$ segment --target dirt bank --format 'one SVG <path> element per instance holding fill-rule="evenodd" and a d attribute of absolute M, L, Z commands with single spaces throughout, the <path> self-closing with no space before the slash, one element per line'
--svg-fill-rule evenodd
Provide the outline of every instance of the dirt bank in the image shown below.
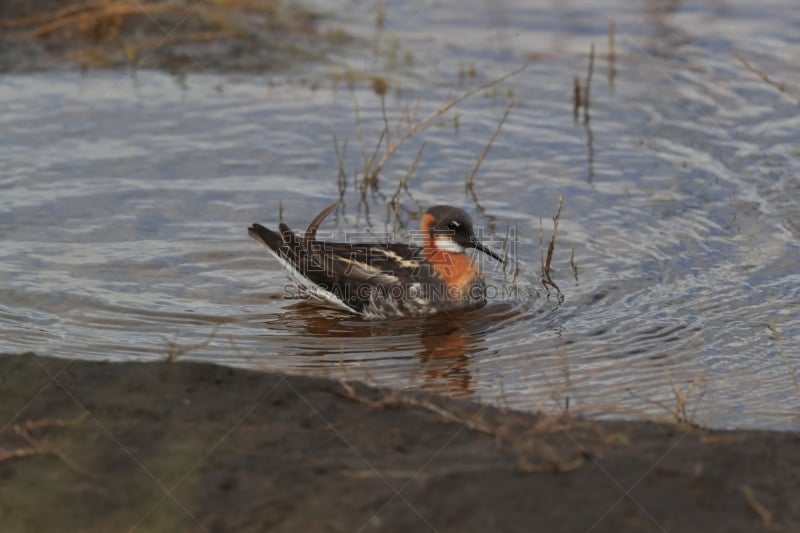
<path fill-rule="evenodd" d="M 642 423 L 555 420 L 416 393 L 402 394 L 308 377 L 288 377 L 193 363 L 99 363 L 10 355 L 0 356 L 0 516 L 4 531 L 368 531 L 715 531 L 800 530 L 800 434 L 745 431 L 726 432 Z"/>

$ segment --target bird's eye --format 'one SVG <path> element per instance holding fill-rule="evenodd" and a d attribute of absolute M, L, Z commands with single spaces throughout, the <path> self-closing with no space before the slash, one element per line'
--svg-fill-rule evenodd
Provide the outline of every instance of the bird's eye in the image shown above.
<path fill-rule="evenodd" d="M 448 224 L 448 228 L 452 230 L 456 230 L 460 227 L 460 223 L 457 221 L 453 220 Z"/>

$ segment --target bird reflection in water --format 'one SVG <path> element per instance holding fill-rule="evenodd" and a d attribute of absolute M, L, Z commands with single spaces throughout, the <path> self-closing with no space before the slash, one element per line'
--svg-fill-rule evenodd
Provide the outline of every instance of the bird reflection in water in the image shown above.
<path fill-rule="evenodd" d="M 342 313 L 301 304 L 288 307 L 287 312 L 266 321 L 268 328 L 284 330 L 290 336 L 270 335 L 270 339 L 285 346 L 279 353 L 316 359 L 316 364 L 303 365 L 306 370 L 311 368 L 324 369 L 331 378 L 351 378 L 403 387 L 421 388 L 453 396 L 467 396 L 474 393 L 469 362 L 471 355 L 483 351 L 483 327 L 472 327 L 476 322 L 481 323 L 481 310 L 466 311 L 421 319 L 408 319 L 379 322 L 361 320 Z M 405 368 L 385 363 L 392 360 L 415 361 L 410 378 Z"/>
<path fill-rule="evenodd" d="M 472 375 L 469 368 L 469 359 L 468 354 L 474 350 L 478 342 L 476 338 L 471 338 L 460 324 L 455 320 L 449 320 L 450 324 L 444 323 L 437 324 L 424 328 L 420 335 L 423 349 L 418 353 L 422 366 L 421 371 L 424 375 L 423 388 L 428 388 L 454 396 L 470 396 L 474 391 L 472 387 Z"/>

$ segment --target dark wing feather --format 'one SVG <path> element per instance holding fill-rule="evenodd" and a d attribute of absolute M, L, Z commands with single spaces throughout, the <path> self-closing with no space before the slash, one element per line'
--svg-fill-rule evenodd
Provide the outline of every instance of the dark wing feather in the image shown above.
<path fill-rule="evenodd" d="M 255 222 L 248 230 L 249 235 L 269 248 L 280 257 L 292 265 L 301 273 L 316 284 L 325 284 L 328 280 L 321 268 L 308 268 L 314 263 L 308 255 L 300 241 L 287 225 L 280 223 L 280 233 L 271 230 Z"/>
<path fill-rule="evenodd" d="M 283 244 L 283 240 L 279 234 L 257 223 L 253 223 L 248 229 L 248 233 L 251 237 L 260 242 L 269 248 L 277 252 L 279 251 Z"/>
<path fill-rule="evenodd" d="M 324 209 L 314 217 L 307 227 L 303 238 L 307 240 L 315 240 L 317 230 L 322 221 L 339 205 L 338 201 L 332 204 Z"/>
<path fill-rule="evenodd" d="M 374 276 L 375 271 L 382 273 L 384 278 L 394 283 L 401 282 L 418 281 L 422 278 L 435 274 L 429 272 L 430 266 L 424 259 L 423 248 L 398 243 L 364 244 L 358 244 L 325 242 L 319 244 L 338 257 L 348 259 L 352 264 L 368 265 Z"/>
<path fill-rule="evenodd" d="M 303 236 L 299 237 L 284 223 L 279 223 L 279 232 L 272 231 L 259 224 L 253 224 L 248 230 L 249 234 L 290 264 L 299 273 L 317 286 L 330 292 L 341 299 L 348 307 L 359 312 L 369 303 L 369 296 L 373 288 L 383 288 L 414 281 L 432 274 L 426 271 L 428 264 L 424 261 L 421 248 L 397 243 L 365 244 L 339 243 L 319 241 L 315 238 L 318 227 L 338 204 L 332 204 L 320 212 L 309 224 Z"/>

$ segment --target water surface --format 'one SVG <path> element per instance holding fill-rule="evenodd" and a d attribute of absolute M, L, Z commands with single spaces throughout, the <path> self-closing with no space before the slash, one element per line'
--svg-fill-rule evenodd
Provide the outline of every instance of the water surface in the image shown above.
<path fill-rule="evenodd" d="M 48 73 L 4 76 L 0 85 L 0 278 L 0 345 L 4 351 L 25 351 L 82 359 L 153 360 L 172 355 L 222 364 L 363 379 L 400 388 L 424 388 L 525 409 L 570 410 L 595 416 L 672 417 L 682 394 L 692 420 L 719 427 L 800 428 L 800 206 L 800 85 L 797 29 L 800 15 L 787 0 L 756 8 L 745 2 L 550 3 L 414 2 L 386 6 L 384 27 L 376 29 L 372 6 L 335 12 L 327 23 L 364 38 L 341 57 L 269 76 L 194 74 L 181 80 L 160 72 Z M 246 235 L 251 221 L 275 227 L 279 218 L 300 230 L 318 210 L 341 196 L 343 208 L 324 225 L 329 237 L 411 239 L 422 208 L 439 202 L 462 206 L 472 213 L 486 243 L 501 250 L 508 231 L 517 238 L 509 252 L 518 275 L 484 262 L 492 287 L 517 290 L 494 295 L 486 309 L 424 321 L 368 322 L 332 311 L 309 308 L 285 297 L 293 291 L 279 265 Z M 404 114 L 426 115 L 449 99 L 526 64 L 522 73 L 463 102 L 400 148 L 381 173 L 377 189 L 361 192 L 362 153 L 370 157 L 384 124 L 381 103 L 367 78 L 382 75 L 390 83 L 384 106 L 395 139 Z M 546 291 L 540 283 L 540 229 L 547 241 L 559 195 L 564 198 L 553 262 L 553 278 L 562 292 Z M 573 78 L 586 78 L 590 44 L 596 43 L 589 120 L 573 117 Z M 399 222 L 387 216 L 387 204 L 424 141 L 423 156 L 401 199 Z M 475 178 L 475 198 L 464 193 L 464 182 L 511 102 L 515 103 Z M 341 181 L 333 137 L 345 152 L 346 179 Z M 617 25 L 613 63 L 609 60 L 608 33 L 611 20 Z M 768 75 L 767 82 L 739 58 Z"/>

